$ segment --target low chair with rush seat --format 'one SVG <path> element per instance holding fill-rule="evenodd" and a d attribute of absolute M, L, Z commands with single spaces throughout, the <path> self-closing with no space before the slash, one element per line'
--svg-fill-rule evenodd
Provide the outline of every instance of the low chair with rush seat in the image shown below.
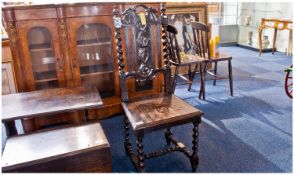
<path fill-rule="evenodd" d="M 204 73 L 203 73 L 206 60 L 202 57 L 200 57 L 196 55 L 184 55 L 188 58 L 182 59 L 180 52 L 180 49 L 178 44 L 177 35 L 178 34 L 177 29 L 173 26 L 168 24 L 167 28 L 167 32 L 169 40 L 170 48 L 169 46 L 170 60 L 171 65 L 175 66 L 175 70 L 173 75 L 172 84 L 173 93 L 175 90 L 175 88 L 178 83 L 177 84 L 177 79 L 179 76 L 188 82 L 185 84 L 189 84 L 188 89 L 190 92 L 193 81 L 194 78 L 197 70 L 199 70 L 201 79 L 201 81 L 204 77 Z M 185 66 L 183 67 L 189 66 L 188 79 L 182 75 L 179 74 L 179 68 Z M 201 90 L 200 88 L 199 99 L 201 98 Z M 190 68 L 194 66 L 194 69 Z"/>
<path fill-rule="evenodd" d="M 230 93 L 231 96 L 233 96 L 233 84 L 232 67 L 231 60 L 232 62 L 232 57 L 226 54 L 220 52 L 217 50 L 214 55 L 209 52 L 211 52 L 209 46 L 209 27 L 206 25 L 202 23 L 198 22 L 193 22 L 192 24 L 193 36 L 195 47 L 196 54 L 204 60 L 205 60 L 204 72 L 204 76 L 201 76 L 201 82 L 200 95 L 205 101 L 205 86 L 206 72 L 210 74 L 212 77 L 213 81 L 213 85 L 216 85 L 216 80 L 225 79 L 229 79 Z M 217 67 L 219 62 L 224 62 L 222 61 L 227 61 L 228 63 L 228 76 L 221 76 L 217 75 Z M 212 73 L 210 70 L 207 70 L 208 66 L 206 66 L 210 63 L 214 63 L 214 68 Z"/>
<path fill-rule="evenodd" d="M 143 173 L 145 170 L 144 160 L 159 156 L 176 151 L 180 151 L 190 159 L 192 170 L 195 172 L 199 161 L 198 154 L 198 126 L 200 123 L 203 112 L 195 108 L 172 94 L 171 81 L 171 72 L 169 60 L 169 47 L 166 33 L 167 23 L 166 8 L 162 5 L 160 14 L 156 9 L 140 4 L 127 9 L 122 14 L 118 9 L 114 9 L 114 21 L 117 52 L 121 92 L 122 107 L 125 112 L 124 126 L 125 130 L 125 142 L 124 140 L 125 151 L 138 171 Z M 136 83 L 142 85 L 148 81 L 153 81 L 159 74 L 163 74 L 164 80 L 164 93 L 156 95 L 150 95 L 138 98 L 129 98 L 128 93 L 128 79 L 135 79 Z M 145 135 L 160 129 L 166 129 L 165 133 L 165 137 L 168 145 L 173 144 L 173 145 L 148 154 L 144 152 L 143 139 Z M 192 151 L 189 151 L 183 143 L 177 141 L 173 136 L 170 128 L 187 123 L 193 123 L 192 142 Z M 133 151 L 131 141 L 129 137 L 129 131 L 130 127 L 134 132 L 136 138 L 137 154 Z M 162 56 L 164 59 L 164 66 L 161 65 Z"/>

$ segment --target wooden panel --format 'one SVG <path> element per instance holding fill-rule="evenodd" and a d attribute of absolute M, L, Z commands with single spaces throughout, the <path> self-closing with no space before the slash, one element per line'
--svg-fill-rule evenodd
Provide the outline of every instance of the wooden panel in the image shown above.
<path fill-rule="evenodd" d="M 72 127 L 37 133 L 15 137 L 8 138 L 2 157 L 2 170 L 4 171 L 45 172 L 82 172 L 105 171 L 111 171 L 111 163 L 110 146 L 102 128 L 99 123 L 92 123 L 90 124 Z"/>
<path fill-rule="evenodd" d="M 208 6 L 208 14 L 211 15 L 216 15 L 214 16 L 220 15 L 220 9 L 221 7 L 219 2 L 214 2 L 216 3 L 209 3 Z"/>
<path fill-rule="evenodd" d="M 160 3 L 156 2 L 155 3 L 150 2 L 148 3 L 142 3 L 147 6 L 155 9 L 159 11 L 160 11 Z M 142 2 L 127 2 L 125 5 L 125 9 L 132 7 L 135 5 L 137 5 Z M 137 12 L 143 12 L 142 9 L 138 9 L 139 11 Z"/>
<path fill-rule="evenodd" d="M 113 14 L 112 15 L 113 6 L 102 4 L 100 5 L 96 5 L 88 6 L 90 5 L 79 6 L 65 7 L 66 15 L 66 17 L 77 17 L 94 16 L 107 15 L 112 16 Z"/>
<path fill-rule="evenodd" d="M 53 129 L 62 126 L 70 126 L 74 124 L 80 124 L 84 122 L 85 121 L 84 116 L 84 111 L 80 111 L 76 112 L 72 112 L 68 113 L 56 114 L 48 116 L 44 116 L 36 118 L 25 118 L 21 120 L 22 122 L 23 129 L 26 134 L 34 132 L 37 130 L 42 130 L 47 128 L 51 128 Z"/>
<path fill-rule="evenodd" d="M 29 9 L 16 9 L 15 12 L 15 19 L 18 20 L 27 20 L 44 19 L 57 18 L 57 13 L 55 8 L 39 8 L 33 9 L 27 8 Z"/>
<path fill-rule="evenodd" d="M 2 62 L 2 95 L 16 93 L 17 91 L 14 71 L 13 70 L 13 66 L 11 61 L 7 61 L 9 62 Z"/>
<path fill-rule="evenodd" d="M 9 40 L 2 40 L 2 62 L 12 61 L 12 56 L 10 47 Z"/>
<path fill-rule="evenodd" d="M 73 173 L 100 172 L 111 172 L 112 170 L 112 165 L 110 149 L 108 148 L 102 148 L 98 150 L 94 150 L 78 154 L 78 155 L 73 157 L 73 156 L 47 162 L 34 165 L 29 165 L 25 167 L 14 169 L 7 171 L 8 172 L 23 172 L 25 173 L 40 172 L 44 173 L 51 172 L 70 173 L 69 172 Z M 4 170 L 1 171 L 5 172 Z"/>
<path fill-rule="evenodd" d="M 146 130 L 153 130 L 154 128 L 159 129 L 166 127 L 166 125 L 171 125 L 169 126 L 176 125 L 186 123 L 194 121 L 200 121 L 200 119 L 203 114 L 203 112 L 195 108 L 184 101 L 173 95 L 164 97 L 163 95 L 154 96 L 142 98 L 142 97 L 129 103 L 123 103 L 123 107 L 130 122 L 132 126 L 135 131 Z"/>
<path fill-rule="evenodd" d="M 88 108 L 95 108 L 101 106 L 102 104 L 101 98 L 96 88 L 90 87 L 78 87 L 74 88 L 60 88 L 44 90 L 23 93 L 13 94 L 6 95 L 2 96 L 2 121 L 9 121 L 22 118 L 29 117 L 39 117 L 42 115 L 47 115 L 73 111 Z"/>

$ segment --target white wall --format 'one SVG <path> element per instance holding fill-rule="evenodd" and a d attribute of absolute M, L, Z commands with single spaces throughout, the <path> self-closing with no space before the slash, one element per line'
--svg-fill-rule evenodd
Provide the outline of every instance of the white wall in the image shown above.
<path fill-rule="evenodd" d="M 238 18 L 239 32 L 238 43 L 247 43 L 247 33 L 252 30 L 253 34 L 253 46 L 258 47 L 258 28 L 261 22 L 261 18 L 271 18 L 284 19 L 288 19 L 292 20 L 292 14 L 293 16 L 292 7 L 292 2 L 271 2 L 265 1 L 263 2 L 243 2 L 238 4 Z M 289 33 L 288 29 L 283 31 L 278 31 L 276 43 L 276 47 L 278 51 L 284 52 L 288 45 L 288 39 Z M 270 48 L 272 45 L 273 33 L 273 29 L 265 29 L 262 35 L 268 35 L 270 42 Z M 244 21 L 246 16 L 251 16 L 251 21 L 249 26 L 245 26 Z"/>

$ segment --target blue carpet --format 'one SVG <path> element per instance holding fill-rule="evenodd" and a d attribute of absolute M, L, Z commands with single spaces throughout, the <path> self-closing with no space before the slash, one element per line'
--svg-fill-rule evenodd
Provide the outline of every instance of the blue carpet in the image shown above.
<path fill-rule="evenodd" d="M 187 92 L 187 85 L 181 85 L 177 86 L 175 94 L 192 105 L 202 110 L 205 114 L 202 122 L 200 126 L 199 153 L 200 161 L 197 172 L 292 172 L 292 102 L 286 95 L 283 88 L 284 74 L 283 69 L 293 62 L 291 58 L 281 53 L 272 54 L 266 53 L 259 57 L 257 52 L 237 47 L 223 47 L 221 50 L 233 56 L 232 67 L 233 65 L 234 93 L 233 97 L 229 96 L 228 80 L 217 80 L 217 85 L 213 86 L 211 81 L 206 81 L 206 101 L 198 100 L 199 83 L 194 83 L 191 92 Z M 125 155 L 123 144 L 124 138 L 123 131 L 123 115 L 118 115 L 101 122 L 111 146 L 113 172 L 135 172 L 129 158 Z M 145 167 L 147 172 L 191 172 L 190 161 L 181 153 L 173 153 L 164 156 L 145 161 Z M 165 142 L 163 131 L 156 131 L 145 136 L 144 147 L 146 153 L 165 146 Z M 172 129 L 173 134 L 189 147 L 192 145 L 191 140 L 192 128 L 192 124 L 186 124 Z M 219 73 L 227 74 L 227 68 L 225 63 L 220 63 L 218 69 Z M 135 143 L 135 139 L 131 132 L 133 145 Z M 5 141 L 4 135 L 1 142 Z M 3 136 L 5 132 L 2 127 Z"/>

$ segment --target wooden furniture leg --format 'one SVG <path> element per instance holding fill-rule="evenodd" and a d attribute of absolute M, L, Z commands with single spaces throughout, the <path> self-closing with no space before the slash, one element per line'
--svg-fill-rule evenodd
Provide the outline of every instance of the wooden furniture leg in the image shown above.
<path fill-rule="evenodd" d="M 215 77 L 217 74 L 217 62 L 215 62 L 214 73 Z M 214 87 L 216 84 L 216 78 L 214 78 L 213 83 Z"/>
<path fill-rule="evenodd" d="M 197 122 L 193 123 L 193 133 L 192 137 L 193 137 L 192 145 L 193 143 L 192 147 L 192 151 L 193 151 L 190 157 L 191 166 L 192 168 L 192 172 L 195 172 L 197 168 L 199 161 L 198 153 L 198 149 L 199 133 L 199 129 L 198 127 L 199 123 L 195 123 Z"/>
<path fill-rule="evenodd" d="M 194 69 L 191 74 L 191 81 L 190 82 L 192 83 L 189 84 L 188 91 L 190 91 L 192 86 L 193 81 L 198 67 L 198 65 L 197 63 L 194 67 Z"/>
<path fill-rule="evenodd" d="M 262 40 L 261 36 L 262 36 L 263 27 L 261 26 L 260 26 L 258 31 L 258 35 L 259 47 L 259 56 L 261 56 L 262 50 Z"/>
<path fill-rule="evenodd" d="M 125 116 L 124 120 L 125 128 L 124 126 L 125 130 L 125 143 L 124 141 L 125 152 L 127 156 L 130 156 L 130 154 L 132 151 L 131 145 L 129 137 L 129 122 L 126 116 Z"/>
<path fill-rule="evenodd" d="M 191 90 L 192 80 L 193 82 L 192 77 L 191 65 L 187 66 L 189 67 L 188 72 L 188 79 L 189 83 L 188 81 L 189 86 L 188 87 L 188 91 L 190 91 Z"/>
<path fill-rule="evenodd" d="M 273 44 L 272 53 L 273 55 L 275 51 L 276 46 L 275 48 L 276 43 L 277 29 L 276 27 L 274 30 Z"/>
<path fill-rule="evenodd" d="M 232 67 L 231 60 L 228 60 L 228 65 L 229 77 L 230 91 L 230 95 L 233 96 L 233 82 L 232 71 Z"/>
<path fill-rule="evenodd" d="M 199 97 L 201 100 L 201 95 L 202 93 L 202 99 L 205 100 L 205 81 L 206 77 L 205 79 L 207 70 L 208 63 L 204 63 L 204 67 L 201 63 L 201 67 L 203 68 L 199 68 L 202 70 L 201 83 L 202 84 L 200 93 Z"/>
<path fill-rule="evenodd" d="M 144 168 L 144 161 L 145 157 L 143 147 L 144 149 L 143 144 L 143 136 L 137 136 L 137 142 L 136 140 L 137 149 L 138 157 L 137 168 L 139 172 L 143 172 L 145 171 Z"/>
<path fill-rule="evenodd" d="M 292 30 L 289 30 L 288 46 L 287 53 L 285 53 L 289 56 L 292 56 L 292 37 L 293 39 L 292 34 Z"/>
<path fill-rule="evenodd" d="M 172 92 L 174 93 L 175 92 L 175 88 L 176 86 L 177 80 L 179 69 L 178 65 L 177 67 L 176 65 L 174 76 L 172 82 L 173 80 L 172 85 Z"/>
<path fill-rule="evenodd" d="M 199 98 L 200 100 L 203 92 L 204 80 L 204 76 L 203 67 L 201 63 L 200 66 L 200 89 L 199 94 Z"/>
<path fill-rule="evenodd" d="M 167 144 L 168 145 L 170 145 L 171 141 L 170 136 L 171 138 L 172 134 L 170 130 L 170 128 L 167 128 L 165 132 L 165 136 Z"/>

